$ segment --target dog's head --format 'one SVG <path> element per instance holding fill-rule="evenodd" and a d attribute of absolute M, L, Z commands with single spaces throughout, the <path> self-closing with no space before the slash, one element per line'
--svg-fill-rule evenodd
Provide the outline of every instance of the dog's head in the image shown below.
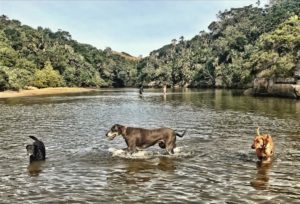
<path fill-rule="evenodd" d="M 120 124 L 115 124 L 115 126 L 114 124 L 106 134 L 106 137 L 111 140 L 112 140 L 117 136 L 123 134 L 125 129 L 125 126 L 119 125 Z"/>
<path fill-rule="evenodd" d="M 34 145 L 27 145 L 26 148 L 28 156 L 29 155 L 33 155 L 34 153 Z"/>
<path fill-rule="evenodd" d="M 251 146 L 252 149 L 261 149 L 266 148 L 268 144 L 271 139 L 271 136 L 269 135 L 259 135 L 255 136 L 255 137 Z"/>
<path fill-rule="evenodd" d="M 28 145 L 26 146 L 27 154 L 27 155 L 31 156 L 29 158 L 29 162 L 32 163 L 32 162 L 37 160 L 36 157 L 36 147 L 33 143 L 32 145 Z"/>
<path fill-rule="evenodd" d="M 251 146 L 252 149 L 259 149 L 263 148 L 264 142 L 263 137 L 261 136 L 255 136 L 255 137 Z"/>

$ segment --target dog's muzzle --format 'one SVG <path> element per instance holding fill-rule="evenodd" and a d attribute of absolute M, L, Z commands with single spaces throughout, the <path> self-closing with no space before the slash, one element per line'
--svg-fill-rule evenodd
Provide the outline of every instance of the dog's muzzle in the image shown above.
<path fill-rule="evenodd" d="M 28 155 L 32 155 L 34 150 L 34 146 L 32 145 L 28 145 L 26 146 L 27 154 Z"/>
<path fill-rule="evenodd" d="M 119 133 L 113 132 L 108 132 L 106 135 L 106 136 L 109 140 L 113 140 L 118 134 Z"/>

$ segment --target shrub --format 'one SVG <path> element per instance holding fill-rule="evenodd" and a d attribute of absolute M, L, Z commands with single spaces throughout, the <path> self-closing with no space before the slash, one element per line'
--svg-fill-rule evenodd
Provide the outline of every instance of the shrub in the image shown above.
<path fill-rule="evenodd" d="M 35 86 L 39 88 L 54 87 L 65 86 L 65 83 L 62 76 L 60 75 L 58 71 L 54 70 L 53 69 L 53 68 L 50 61 L 46 61 L 44 68 L 42 70 L 38 70 L 35 72 L 33 82 L 32 81 L 33 86 Z"/>

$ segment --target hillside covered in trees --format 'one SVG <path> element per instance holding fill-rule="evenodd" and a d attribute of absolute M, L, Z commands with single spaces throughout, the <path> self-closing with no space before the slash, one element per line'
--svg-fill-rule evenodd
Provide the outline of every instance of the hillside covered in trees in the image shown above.
<path fill-rule="evenodd" d="M 300 58 L 300 0 L 278 0 L 271 2 L 271 5 L 261 9 L 258 5 L 252 6 L 252 5 L 241 8 L 234 8 L 230 10 L 217 13 L 218 20 L 210 24 L 208 32 L 202 31 L 191 40 L 184 40 L 183 35 L 179 40 L 173 39 L 171 43 L 161 48 L 150 53 L 150 56 L 145 58 L 139 63 L 138 70 L 138 82 L 146 84 L 156 85 L 160 85 L 164 83 L 170 86 L 211 87 L 240 88 L 248 87 L 255 77 L 289 77 L 293 75 Z"/>
<path fill-rule="evenodd" d="M 101 50 L 87 44 L 80 43 L 72 39 L 70 33 L 60 30 L 53 32 L 49 29 L 40 27 L 34 29 L 16 20 L 11 20 L 3 14 L 0 18 L 0 90 L 7 90 L 5 89 L 17 90 L 22 89 L 27 86 L 34 86 L 39 88 L 64 86 L 91 87 L 99 87 L 114 86 L 118 87 L 127 86 L 133 86 L 137 77 L 136 68 L 138 59 L 126 53 L 117 53 L 108 48 Z"/>
<path fill-rule="evenodd" d="M 149 56 L 141 59 L 133 57 L 126 53 L 118 53 L 109 48 L 102 50 L 96 48 L 91 45 L 79 43 L 71 37 L 70 33 L 60 30 L 54 32 L 47 28 L 39 27 L 35 29 L 21 23 L 17 20 L 11 20 L 5 15 L 0 16 L 0 90 L 19 90 L 28 86 L 43 87 L 73 86 L 82 87 L 123 87 L 144 85 L 145 86 L 160 86 L 164 84 L 171 86 L 208 87 L 245 88 L 257 77 L 291 77 L 300 64 L 300 0 L 273 0 L 270 5 L 263 8 L 259 7 L 259 1 L 254 5 L 222 11 L 217 14 L 218 20 L 210 24 L 207 31 L 202 31 L 190 40 L 185 40 L 183 36 L 178 40 L 173 39 L 170 44 L 151 52 Z"/>

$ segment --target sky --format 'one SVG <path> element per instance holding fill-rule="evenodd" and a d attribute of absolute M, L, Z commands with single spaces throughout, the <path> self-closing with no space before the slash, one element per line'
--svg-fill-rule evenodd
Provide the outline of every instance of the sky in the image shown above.
<path fill-rule="evenodd" d="M 216 14 L 220 11 L 227 9 L 246 6 L 251 4 L 256 5 L 257 0 L 0 0 L 0 15 L 5 15 L 12 19 L 19 20 L 23 24 L 36 28 L 40 26 L 45 28 L 49 28 L 54 32 L 60 29 L 67 31 L 72 35 L 72 38 L 82 43 L 88 43 L 100 49 L 104 49 L 109 47 L 116 51 L 129 53 L 134 56 L 147 56 L 150 52 L 170 43 L 172 39 L 178 39 L 182 36 L 187 40 L 193 37 L 203 30 L 207 30 L 208 25 L 213 21 L 217 19 Z M 262 6 L 268 2 L 268 0 L 260 0 Z"/>

